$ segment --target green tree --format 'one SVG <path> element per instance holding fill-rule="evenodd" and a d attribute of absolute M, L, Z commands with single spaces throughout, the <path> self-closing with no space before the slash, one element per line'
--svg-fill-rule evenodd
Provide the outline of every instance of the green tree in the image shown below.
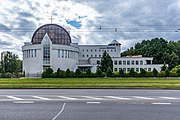
<path fill-rule="evenodd" d="M 80 68 L 77 68 L 75 72 L 75 76 L 79 78 L 81 76 L 81 72 Z"/>
<path fill-rule="evenodd" d="M 168 77 L 170 74 L 170 72 L 168 68 L 165 70 L 166 77 Z"/>
<path fill-rule="evenodd" d="M 132 76 L 136 76 L 137 73 L 134 71 L 134 68 L 131 68 L 129 72 L 129 75 Z"/>
<path fill-rule="evenodd" d="M 143 77 L 147 76 L 146 75 L 146 72 L 143 68 L 142 70 L 141 68 L 140 73 L 139 75 Z"/>
<path fill-rule="evenodd" d="M 120 68 L 119 71 L 119 76 L 124 76 L 125 74 L 122 68 Z"/>
<path fill-rule="evenodd" d="M 22 61 L 18 59 L 18 56 L 14 54 L 12 54 L 12 53 L 7 51 L 3 58 L 1 62 L 1 72 L 4 73 L 8 73 L 6 72 L 18 74 L 18 72 L 22 72 Z"/>
<path fill-rule="evenodd" d="M 70 78 L 70 69 L 68 68 L 65 72 L 65 76 L 66 78 Z"/>
<path fill-rule="evenodd" d="M 86 77 L 91 77 L 91 69 L 88 67 L 86 70 Z"/>
<path fill-rule="evenodd" d="M 112 77 L 112 73 L 113 75 L 111 67 L 109 66 L 106 72 L 107 77 Z"/>
<path fill-rule="evenodd" d="M 108 68 L 109 67 L 110 67 L 112 71 L 113 67 L 113 62 L 109 54 L 105 51 L 102 56 L 101 60 L 100 69 L 103 71 L 101 72 L 106 72 Z"/>
<path fill-rule="evenodd" d="M 97 68 L 96 71 L 96 77 L 102 77 L 102 72 L 100 68 Z"/>
<path fill-rule="evenodd" d="M 153 76 L 157 76 L 158 72 L 158 71 L 154 68 L 152 72 L 153 72 Z"/>
<path fill-rule="evenodd" d="M 57 69 L 57 75 L 56 73 L 57 78 L 60 78 L 60 68 Z"/>
<path fill-rule="evenodd" d="M 53 73 L 53 69 L 52 68 L 48 68 L 42 73 L 42 77 L 45 78 L 51 78 L 51 77 Z"/>
<path fill-rule="evenodd" d="M 168 62 L 169 66 L 169 70 L 170 69 L 174 68 L 177 64 L 178 66 L 179 61 L 179 57 L 177 56 L 175 52 L 172 52 L 171 56 L 170 54 L 170 59 L 171 57 L 169 64 Z"/>

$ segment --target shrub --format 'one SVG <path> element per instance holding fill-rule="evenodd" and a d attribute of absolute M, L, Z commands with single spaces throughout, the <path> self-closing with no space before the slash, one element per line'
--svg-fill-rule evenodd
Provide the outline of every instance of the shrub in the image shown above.
<path fill-rule="evenodd" d="M 137 76 L 137 74 L 134 70 L 134 68 L 131 68 L 129 74 L 129 76 L 133 76 L 131 77 L 136 76 Z"/>
<path fill-rule="evenodd" d="M 70 72 L 69 68 L 68 68 L 65 73 L 65 77 L 68 78 L 70 78 Z"/>
<path fill-rule="evenodd" d="M 96 77 L 102 77 L 102 72 L 100 68 L 97 68 L 95 75 L 96 73 Z"/>
<path fill-rule="evenodd" d="M 78 67 L 75 72 L 75 77 L 79 78 L 81 75 L 81 71 Z"/>
<path fill-rule="evenodd" d="M 92 69 L 88 68 L 87 67 L 86 71 L 85 75 L 86 73 L 86 77 L 91 77 L 91 70 Z"/>
<path fill-rule="evenodd" d="M 176 72 L 170 72 L 169 76 L 172 77 L 177 77 L 178 76 Z"/>
<path fill-rule="evenodd" d="M 112 77 L 112 70 L 109 66 L 106 73 L 107 77 Z"/>
<path fill-rule="evenodd" d="M 146 76 L 146 71 L 143 69 L 141 69 L 139 75 L 139 76 L 144 77 Z"/>
<path fill-rule="evenodd" d="M 74 72 L 72 71 L 70 71 L 70 76 L 71 78 L 75 77 Z"/>
<path fill-rule="evenodd" d="M 5 78 L 12 78 L 12 73 L 7 72 L 6 74 L 5 72 Z"/>
<path fill-rule="evenodd" d="M 146 74 L 147 77 L 152 77 L 153 76 L 153 72 L 149 71 L 147 71 Z"/>
<path fill-rule="evenodd" d="M 119 72 L 113 72 L 113 77 L 119 77 Z"/>
<path fill-rule="evenodd" d="M 158 71 L 154 68 L 152 72 L 153 72 L 153 76 L 157 76 L 158 72 Z"/>
<path fill-rule="evenodd" d="M 166 75 L 165 71 L 162 71 L 158 73 L 157 76 L 160 77 L 165 77 Z"/>
<path fill-rule="evenodd" d="M 48 68 L 42 73 L 42 77 L 45 78 L 50 78 L 52 73 L 53 73 L 53 69 L 52 68 Z"/>
<path fill-rule="evenodd" d="M 170 74 L 170 72 L 168 68 L 166 68 L 165 73 L 166 76 L 168 77 Z"/>
<path fill-rule="evenodd" d="M 122 68 L 120 68 L 119 71 L 119 76 L 125 76 L 125 74 Z"/>

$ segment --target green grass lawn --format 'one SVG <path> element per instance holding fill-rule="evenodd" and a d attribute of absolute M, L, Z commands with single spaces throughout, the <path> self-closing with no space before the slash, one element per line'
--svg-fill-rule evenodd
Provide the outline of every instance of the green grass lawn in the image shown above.
<path fill-rule="evenodd" d="M 180 89 L 180 79 L 176 79 L 154 78 L 156 79 L 150 78 L 50 78 L 46 79 L 42 78 L 22 78 L 18 79 L 0 79 L 0 88 L 156 88 L 176 89 Z"/>

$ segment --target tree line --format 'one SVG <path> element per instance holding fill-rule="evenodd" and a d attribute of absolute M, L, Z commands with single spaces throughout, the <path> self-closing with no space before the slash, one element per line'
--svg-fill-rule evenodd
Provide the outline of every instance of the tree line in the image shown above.
<path fill-rule="evenodd" d="M 141 42 L 134 45 L 136 46 L 130 48 L 123 52 L 122 51 L 122 56 L 133 55 L 143 55 L 143 57 L 152 57 L 154 58 L 153 61 L 154 64 L 167 64 L 169 65 L 168 69 L 171 70 L 176 66 L 180 64 L 180 41 L 174 42 L 176 41 L 168 41 L 162 38 L 153 38 L 155 39 L 148 40 L 144 40 Z"/>
<path fill-rule="evenodd" d="M 6 51 L 4 54 L 4 56 L 1 56 L 0 69 L 0 77 L 3 78 L 19 77 L 22 77 L 23 76 L 22 71 L 22 62 L 18 57 L 18 55 L 11 53 L 13 52 Z"/>

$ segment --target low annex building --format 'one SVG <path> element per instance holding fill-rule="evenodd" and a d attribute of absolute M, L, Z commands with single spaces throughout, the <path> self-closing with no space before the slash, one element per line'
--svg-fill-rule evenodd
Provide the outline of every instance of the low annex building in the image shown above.
<path fill-rule="evenodd" d="M 47 68 L 50 67 L 55 71 L 59 68 L 63 70 L 65 70 L 69 68 L 71 71 L 74 71 L 79 67 L 82 71 L 90 67 L 92 72 L 95 72 L 97 68 L 100 64 L 100 62 L 103 52 L 106 51 L 111 57 L 113 61 L 113 71 L 119 71 L 119 69 L 123 69 L 125 72 L 129 72 L 132 67 L 136 70 L 134 71 L 140 72 L 140 69 L 144 69 L 148 71 L 152 71 L 153 69 L 154 68 L 160 71 L 163 64 L 152 64 L 153 57 L 142 57 L 141 55 L 137 56 L 131 56 L 121 57 L 121 45 L 118 41 L 114 40 L 110 43 L 107 45 L 78 45 L 78 43 L 72 43 L 71 38 L 68 31 L 64 28 L 56 24 L 45 24 L 37 29 L 33 35 L 31 42 L 26 42 L 23 47 L 22 45 L 23 59 L 23 70 L 25 74 L 26 77 L 36 77 L 41 76 L 42 72 Z"/>

